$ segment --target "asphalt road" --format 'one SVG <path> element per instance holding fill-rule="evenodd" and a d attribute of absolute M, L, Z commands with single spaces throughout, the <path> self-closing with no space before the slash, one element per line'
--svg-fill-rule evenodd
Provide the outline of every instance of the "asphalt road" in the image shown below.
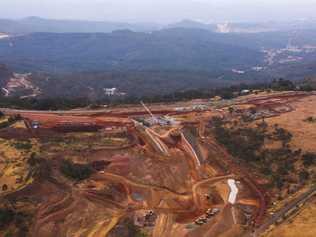
<path fill-rule="evenodd" d="M 259 236 L 267 230 L 268 230 L 270 226 L 274 224 L 279 220 L 285 216 L 288 212 L 300 205 L 303 204 L 316 194 L 316 185 L 315 185 L 308 191 L 304 193 L 294 200 L 282 208 L 273 215 L 272 216 L 271 218 L 264 223 L 254 232 L 253 236 Z"/>

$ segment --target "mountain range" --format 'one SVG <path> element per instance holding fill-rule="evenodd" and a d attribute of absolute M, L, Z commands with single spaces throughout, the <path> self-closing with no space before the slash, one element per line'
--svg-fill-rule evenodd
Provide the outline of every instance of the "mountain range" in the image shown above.
<path fill-rule="evenodd" d="M 140 23 L 113 22 L 107 21 L 68 20 L 58 19 L 49 19 L 32 16 L 27 18 L 17 19 L 0 19 L 0 32 L 16 35 L 17 34 L 22 34 L 38 32 L 57 33 L 109 33 L 118 30 L 129 30 L 137 32 L 150 32 L 163 29 L 176 28 L 181 28 L 202 29 L 222 33 L 253 33 L 279 31 L 283 31 L 309 29 L 316 29 L 315 21 L 311 20 L 301 20 L 285 22 L 217 22 L 207 23 L 199 21 L 187 19 L 178 22 L 166 24 L 162 24 L 146 22 Z"/>
<path fill-rule="evenodd" d="M 182 29 L 178 28 L 151 32 L 153 33 L 138 33 L 127 30 L 117 31 L 110 33 L 34 33 L 0 40 L 0 61 L 10 65 L 17 70 L 22 71 L 75 72 L 92 71 L 133 70 L 196 70 L 205 71 L 228 70 L 234 67 L 241 67 L 245 65 L 255 66 L 261 63 L 263 58 L 262 53 L 255 49 L 255 44 L 248 47 L 242 43 L 233 45 L 233 41 L 241 38 L 239 36 L 219 35 L 208 31 L 196 29 Z"/>
<path fill-rule="evenodd" d="M 22 87 L 26 83 L 28 88 L 40 88 L 42 96 L 78 96 L 79 91 L 84 95 L 102 95 L 104 88 L 115 87 L 131 95 L 171 93 L 175 91 L 208 87 L 224 86 L 241 83 L 261 82 L 281 77 L 293 80 L 299 80 L 316 74 L 315 66 L 316 56 L 316 28 L 312 22 L 300 22 L 284 24 L 258 23 L 210 24 L 188 20 L 163 26 L 152 24 L 134 24 L 99 22 L 51 20 L 33 17 L 20 20 L 0 20 L 0 64 L 6 65 L 1 67 L 3 75 L 0 79 L 1 87 L 6 88 L 6 84 L 13 76 L 13 72 L 20 74 L 33 73 L 31 77 L 24 78 L 23 75 L 15 78 L 15 83 L 23 78 Z"/>

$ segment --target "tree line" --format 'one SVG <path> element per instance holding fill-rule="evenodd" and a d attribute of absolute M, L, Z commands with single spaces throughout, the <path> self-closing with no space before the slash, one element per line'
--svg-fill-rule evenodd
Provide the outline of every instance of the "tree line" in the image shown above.
<path fill-rule="evenodd" d="M 229 87 L 208 89 L 200 89 L 177 91 L 173 93 L 149 96 L 130 96 L 104 97 L 96 99 L 82 98 L 79 97 L 75 98 L 28 98 L 22 99 L 15 97 L 6 97 L 0 96 L 0 107 L 21 109 L 44 110 L 65 110 L 83 107 L 98 108 L 104 105 L 108 105 L 113 106 L 123 104 L 138 104 L 140 100 L 148 103 L 169 102 L 182 101 L 196 99 L 205 99 L 217 96 L 221 97 L 223 99 L 232 99 L 241 95 L 242 90 L 272 90 L 279 91 L 300 90 L 309 91 L 312 89 L 308 86 L 302 87 L 298 87 L 291 81 L 287 80 L 280 78 L 282 79 L 275 80 L 270 83 L 261 83 L 249 85 L 250 84 L 241 84 Z"/>

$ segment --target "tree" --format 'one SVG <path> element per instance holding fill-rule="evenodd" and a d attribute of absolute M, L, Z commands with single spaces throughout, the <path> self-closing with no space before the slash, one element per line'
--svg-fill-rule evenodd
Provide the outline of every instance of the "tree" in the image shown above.
<path fill-rule="evenodd" d="M 276 127 L 275 128 L 274 135 L 277 140 L 281 140 L 284 147 L 290 142 L 293 136 L 290 132 L 282 128 Z"/>
<path fill-rule="evenodd" d="M 314 89 L 311 85 L 305 84 L 303 85 L 301 85 L 300 88 L 301 91 L 305 91 L 310 92 L 314 90 Z"/>
<path fill-rule="evenodd" d="M 299 175 L 299 179 L 301 183 L 303 183 L 308 179 L 310 175 L 309 174 L 306 170 L 304 170 L 300 172 Z"/>
<path fill-rule="evenodd" d="M 233 99 L 234 97 L 234 95 L 232 91 L 227 89 L 227 90 L 220 91 L 222 92 L 218 95 L 224 99 Z"/>
<path fill-rule="evenodd" d="M 277 170 L 277 173 L 283 176 L 288 174 L 289 172 L 289 171 L 286 166 L 280 165 Z"/>
<path fill-rule="evenodd" d="M 65 176 L 79 181 L 82 180 L 89 178 L 90 176 L 93 172 L 93 168 L 88 164 L 78 164 L 74 163 L 71 161 L 67 160 L 63 160 L 61 166 L 60 170 Z"/>
<path fill-rule="evenodd" d="M 277 80 L 275 80 L 273 81 L 271 87 L 272 85 L 272 89 L 279 91 L 286 91 L 295 90 L 296 88 L 293 82 L 292 82 L 288 80 L 286 80 L 282 78 L 281 78 Z"/>
<path fill-rule="evenodd" d="M 283 178 L 278 175 L 275 177 L 275 184 L 278 189 L 281 189 L 283 187 L 284 183 L 284 182 Z"/>
<path fill-rule="evenodd" d="M 8 209 L 4 208 L 6 209 L 0 209 L 0 229 L 1 229 L 7 226 L 8 225 L 14 220 L 15 214 L 12 210 Z"/>
<path fill-rule="evenodd" d="M 303 160 L 303 165 L 306 167 L 308 167 L 316 163 L 316 154 L 314 153 L 309 152 L 307 153 L 302 156 Z"/>

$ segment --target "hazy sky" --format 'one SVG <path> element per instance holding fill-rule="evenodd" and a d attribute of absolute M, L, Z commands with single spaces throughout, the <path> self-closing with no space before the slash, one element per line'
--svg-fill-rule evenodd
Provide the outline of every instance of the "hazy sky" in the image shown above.
<path fill-rule="evenodd" d="M 191 19 L 207 21 L 248 21 L 283 20 L 291 20 L 305 18 L 315 18 L 316 6 L 316 0 L 0 0 L 0 18 L 20 18 L 28 16 L 37 16 L 50 18 L 67 19 L 101 20 L 139 22 L 149 21 L 150 22 L 172 22 L 184 19 Z"/>

